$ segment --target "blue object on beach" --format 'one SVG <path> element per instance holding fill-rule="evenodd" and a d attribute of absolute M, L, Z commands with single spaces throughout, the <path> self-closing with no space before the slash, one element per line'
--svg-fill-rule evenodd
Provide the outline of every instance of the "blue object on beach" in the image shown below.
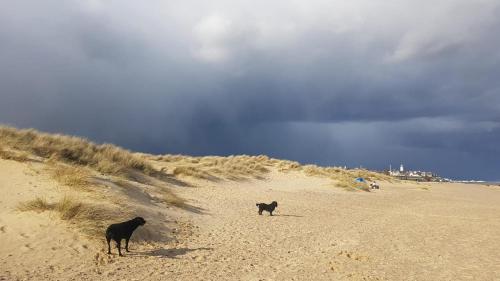
<path fill-rule="evenodd" d="M 360 178 L 356 178 L 355 181 L 358 182 L 365 182 L 364 178 L 358 177 Z"/>

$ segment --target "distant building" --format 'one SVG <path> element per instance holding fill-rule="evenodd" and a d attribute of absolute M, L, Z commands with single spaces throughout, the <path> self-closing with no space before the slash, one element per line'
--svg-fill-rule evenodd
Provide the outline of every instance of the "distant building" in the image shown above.
<path fill-rule="evenodd" d="M 426 171 L 419 171 L 409 170 L 405 171 L 404 167 L 405 166 L 401 163 L 399 170 L 392 170 L 392 165 L 390 165 L 389 172 L 388 174 L 399 179 L 407 180 L 424 181 L 440 181 L 440 179 L 435 173 Z"/>

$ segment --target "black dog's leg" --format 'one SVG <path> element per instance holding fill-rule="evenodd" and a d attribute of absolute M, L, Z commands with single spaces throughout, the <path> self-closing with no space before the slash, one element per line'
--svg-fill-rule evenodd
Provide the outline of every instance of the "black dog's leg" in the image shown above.
<path fill-rule="evenodd" d="M 130 237 L 127 237 L 125 241 L 126 242 L 125 246 L 126 250 L 126 252 L 129 252 L 128 246 Z"/>
<path fill-rule="evenodd" d="M 270 216 L 273 216 L 272 212 L 274 211 L 270 211 Z"/>
<path fill-rule="evenodd" d="M 121 252 L 121 239 L 116 242 L 117 243 L 118 253 L 119 251 L 119 256 L 123 256 Z"/>
<path fill-rule="evenodd" d="M 261 215 L 262 215 L 262 209 L 259 209 L 258 214 Z"/>
<path fill-rule="evenodd" d="M 111 254 L 110 248 L 111 250 L 110 246 L 110 243 L 111 237 L 107 236 L 106 237 L 108 248 L 108 254 Z"/>

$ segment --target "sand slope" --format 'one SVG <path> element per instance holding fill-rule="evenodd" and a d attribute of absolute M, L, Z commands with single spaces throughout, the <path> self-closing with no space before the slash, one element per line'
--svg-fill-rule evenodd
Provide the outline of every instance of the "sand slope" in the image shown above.
<path fill-rule="evenodd" d="M 47 213 L 21 213 L 14 210 L 17 203 L 41 194 L 49 198 L 60 196 L 60 192 L 46 176 L 33 172 L 28 165 L 0 159 L 0 276 L 6 280 L 289 280 L 498 280 L 500 275 L 500 187 L 457 184 L 382 184 L 382 189 L 374 192 L 348 192 L 332 187 L 329 180 L 319 177 L 308 177 L 300 172 L 280 173 L 274 170 L 262 180 L 212 182 L 192 180 L 192 187 L 176 188 L 177 194 L 188 199 L 195 208 L 185 210 L 170 208 L 153 219 L 171 222 L 169 230 L 171 237 L 162 242 L 131 242 L 132 253 L 123 258 L 105 255 L 103 242 L 88 240 L 66 224 Z M 275 216 L 257 216 L 256 202 L 269 202 L 273 200 L 280 202 Z"/>
<path fill-rule="evenodd" d="M 29 200 L 37 196 L 41 196 L 49 200 L 61 197 L 59 190 L 48 177 L 39 174 L 27 165 L 12 161 L 0 160 L 0 269 L 0 275 L 7 280 L 15 280 L 17 276 L 27 280 L 55 276 L 62 276 L 66 272 L 76 270 L 85 270 L 89 266 L 82 261 L 89 261 L 93 253 L 91 244 L 65 224 L 57 217 L 49 213 L 19 212 L 15 210 L 17 203 Z"/>

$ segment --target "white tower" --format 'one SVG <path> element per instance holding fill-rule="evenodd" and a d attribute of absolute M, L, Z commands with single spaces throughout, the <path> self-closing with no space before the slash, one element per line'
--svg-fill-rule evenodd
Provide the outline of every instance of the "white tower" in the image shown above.
<path fill-rule="evenodd" d="M 402 163 L 400 166 L 400 172 L 403 173 L 404 171 L 404 167 Z"/>

